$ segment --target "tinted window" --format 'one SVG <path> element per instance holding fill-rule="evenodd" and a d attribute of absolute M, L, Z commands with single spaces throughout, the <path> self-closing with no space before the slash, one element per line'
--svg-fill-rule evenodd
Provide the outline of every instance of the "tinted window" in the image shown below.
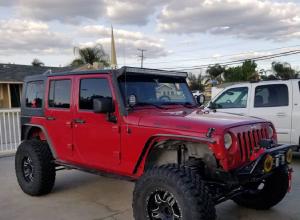
<path fill-rule="evenodd" d="M 50 83 L 49 97 L 49 101 L 48 103 L 49 107 L 58 108 L 69 108 L 70 106 L 70 102 L 71 84 L 71 80 L 52 80 Z"/>
<path fill-rule="evenodd" d="M 131 95 L 135 95 L 137 103 L 139 106 L 155 104 L 158 105 L 167 105 L 190 104 L 194 105 L 194 99 L 192 95 L 184 78 L 169 77 L 163 76 L 156 76 L 152 75 L 148 76 L 144 75 L 128 75 L 127 77 L 123 76 L 119 78 L 119 83 L 120 87 L 125 103 L 128 103 L 128 100 Z"/>
<path fill-rule="evenodd" d="M 91 79 L 82 79 L 80 82 L 80 94 L 79 107 L 80 109 L 91 110 L 93 109 L 93 99 L 98 98 L 103 98 L 101 97 L 108 98 L 112 98 L 111 92 L 107 79 L 93 78 L 89 78 Z"/>
<path fill-rule="evenodd" d="M 220 109 L 231 108 L 245 108 L 247 107 L 248 91 L 248 87 L 237 87 L 239 88 L 235 88 L 229 89 L 223 93 L 216 99 L 214 103 L 216 107 L 216 108 Z"/>
<path fill-rule="evenodd" d="M 33 81 L 35 82 L 31 82 L 27 83 L 27 85 L 25 97 L 26 107 L 33 108 L 41 108 L 43 103 L 43 94 L 44 88 L 43 90 L 44 85 L 43 81 Z"/>
<path fill-rule="evenodd" d="M 271 84 L 273 85 L 269 85 L 257 86 L 255 90 L 255 94 L 254 107 L 271 107 L 288 106 L 289 104 L 288 91 L 288 87 L 284 84 Z"/>

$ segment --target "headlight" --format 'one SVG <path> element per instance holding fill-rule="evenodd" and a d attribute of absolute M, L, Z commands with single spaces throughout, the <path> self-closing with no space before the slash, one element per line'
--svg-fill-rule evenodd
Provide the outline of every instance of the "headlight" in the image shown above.
<path fill-rule="evenodd" d="M 273 157 L 271 155 L 267 155 L 264 162 L 264 169 L 265 173 L 269 173 L 272 169 L 273 165 Z"/>
<path fill-rule="evenodd" d="M 224 136 L 224 145 L 227 150 L 232 146 L 232 136 L 228 133 L 227 132 Z"/>
<path fill-rule="evenodd" d="M 286 159 L 287 163 L 290 163 L 288 164 L 292 163 L 293 155 L 293 150 L 291 149 L 289 149 L 286 154 Z"/>
<path fill-rule="evenodd" d="M 272 126 L 270 125 L 268 128 L 268 137 L 271 138 L 272 138 L 274 134 L 274 130 Z"/>

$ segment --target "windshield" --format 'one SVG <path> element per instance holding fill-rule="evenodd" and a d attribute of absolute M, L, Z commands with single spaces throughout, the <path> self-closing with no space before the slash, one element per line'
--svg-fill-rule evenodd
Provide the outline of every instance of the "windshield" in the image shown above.
<path fill-rule="evenodd" d="M 149 105 L 195 105 L 194 99 L 192 95 L 184 78 L 175 77 L 159 76 L 153 76 L 155 75 L 148 76 L 142 75 L 138 76 L 128 75 L 126 77 L 126 87 L 125 84 L 125 76 L 121 76 L 119 79 L 119 83 L 123 98 L 125 103 L 128 103 L 128 99 L 131 95 L 135 95 L 136 99 L 136 106 Z"/>

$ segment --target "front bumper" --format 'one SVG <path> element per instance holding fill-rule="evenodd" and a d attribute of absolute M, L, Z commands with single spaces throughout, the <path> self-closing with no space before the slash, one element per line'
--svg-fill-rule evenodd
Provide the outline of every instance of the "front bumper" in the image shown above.
<path fill-rule="evenodd" d="M 289 179 L 289 187 L 288 192 L 291 188 L 292 170 L 289 166 L 289 164 L 286 159 L 287 153 L 290 149 L 294 150 L 294 146 L 290 145 L 278 145 L 276 146 L 272 145 L 272 146 L 265 148 L 263 153 L 262 153 L 254 160 L 249 162 L 243 166 L 233 171 L 228 175 L 222 175 L 218 177 L 224 183 L 226 183 L 224 189 L 224 185 L 219 185 L 222 190 L 223 188 L 223 193 L 219 194 L 214 198 L 215 204 L 218 204 L 239 195 L 249 191 L 248 186 L 252 183 L 258 183 L 270 176 L 279 169 L 283 169 L 287 172 Z M 269 172 L 265 172 L 264 167 L 264 163 L 267 156 L 271 156 L 273 159 L 272 168 Z"/>
<path fill-rule="evenodd" d="M 286 144 L 285 145 L 281 145 L 273 146 L 269 148 L 265 148 L 265 151 L 261 154 L 259 156 L 256 160 L 251 161 L 235 171 L 235 175 L 241 180 L 245 180 L 245 179 L 249 182 L 251 179 L 251 182 L 259 180 L 256 178 L 265 178 L 265 176 L 269 175 L 275 170 L 279 167 L 286 166 L 290 163 L 287 162 L 287 154 L 290 148 L 292 151 L 295 147 L 292 145 Z M 273 159 L 272 167 L 270 171 L 266 172 L 264 169 L 264 163 L 266 159 L 267 156 L 271 156 Z"/>

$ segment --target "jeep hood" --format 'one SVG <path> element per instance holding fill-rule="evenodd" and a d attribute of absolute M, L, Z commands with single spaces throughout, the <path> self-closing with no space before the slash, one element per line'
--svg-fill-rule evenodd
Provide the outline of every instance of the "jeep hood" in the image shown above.
<path fill-rule="evenodd" d="M 234 114 L 217 112 L 209 111 L 185 109 L 186 110 L 165 110 L 165 111 L 150 109 L 152 110 L 141 110 L 134 112 L 129 115 L 127 119 L 129 124 L 137 124 L 144 127 L 153 127 L 158 128 L 190 131 L 203 133 L 207 132 L 209 128 L 216 128 L 215 132 L 221 134 L 223 130 L 238 126 L 265 122 L 265 120 L 257 118 L 252 117 L 248 117 Z"/>

